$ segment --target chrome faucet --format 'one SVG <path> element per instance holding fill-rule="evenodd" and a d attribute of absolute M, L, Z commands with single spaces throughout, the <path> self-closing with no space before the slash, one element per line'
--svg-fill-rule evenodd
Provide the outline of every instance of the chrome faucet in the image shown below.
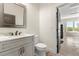
<path fill-rule="evenodd" d="M 19 32 L 19 34 L 20 36 L 22 32 Z"/>
<path fill-rule="evenodd" d="M 15 35 L 18 35 L 18 29 L 15 33 Z"/>
<path fill-rule="evenodd" d="M 15 33 L 15 35 L 21 35 L 22 32 L 19 32 L 18 29 Z"/>

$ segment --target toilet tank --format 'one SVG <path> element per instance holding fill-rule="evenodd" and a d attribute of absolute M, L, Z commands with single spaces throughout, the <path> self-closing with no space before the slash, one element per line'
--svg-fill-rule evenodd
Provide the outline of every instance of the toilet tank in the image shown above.
<path fill-rule="evenodd" d="M 40 42 L 39 36 L 37 35 L 35 35 L 34 38 L 34 43 L 36 44 Z"/>

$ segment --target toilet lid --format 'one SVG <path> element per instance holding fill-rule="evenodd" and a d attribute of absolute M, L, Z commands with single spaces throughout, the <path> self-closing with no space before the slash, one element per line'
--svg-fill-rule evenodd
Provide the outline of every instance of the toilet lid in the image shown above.
<path fill-rule="evenodd" d="M 39 43 L 35 45 L 37 47 L 44 48 L 48 47 L 46 45 L 42 43 Z"/>

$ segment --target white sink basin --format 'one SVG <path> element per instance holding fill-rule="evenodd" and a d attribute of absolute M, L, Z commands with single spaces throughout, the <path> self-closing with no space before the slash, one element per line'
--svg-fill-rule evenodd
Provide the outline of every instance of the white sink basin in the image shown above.
<path fill-rule="evenodd" d="M 15 39 L 25 37 L 33 36 L 33 34 L 24 34 L 22 35 L 11 36 L 7 35 L 3 36 L 0 36 L 0 41 L 12 40 Z"/>

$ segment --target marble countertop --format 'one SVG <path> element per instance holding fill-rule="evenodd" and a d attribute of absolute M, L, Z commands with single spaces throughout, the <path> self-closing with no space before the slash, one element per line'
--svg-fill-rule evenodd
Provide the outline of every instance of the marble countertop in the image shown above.
<path fill-rule="evenodd" d="M 34 36 L 34 34 L 23 34 L 23 35 L 11 36 L 0 36 L 0 42 L 10 40 L 12 40 L 25 37 Z"/>

